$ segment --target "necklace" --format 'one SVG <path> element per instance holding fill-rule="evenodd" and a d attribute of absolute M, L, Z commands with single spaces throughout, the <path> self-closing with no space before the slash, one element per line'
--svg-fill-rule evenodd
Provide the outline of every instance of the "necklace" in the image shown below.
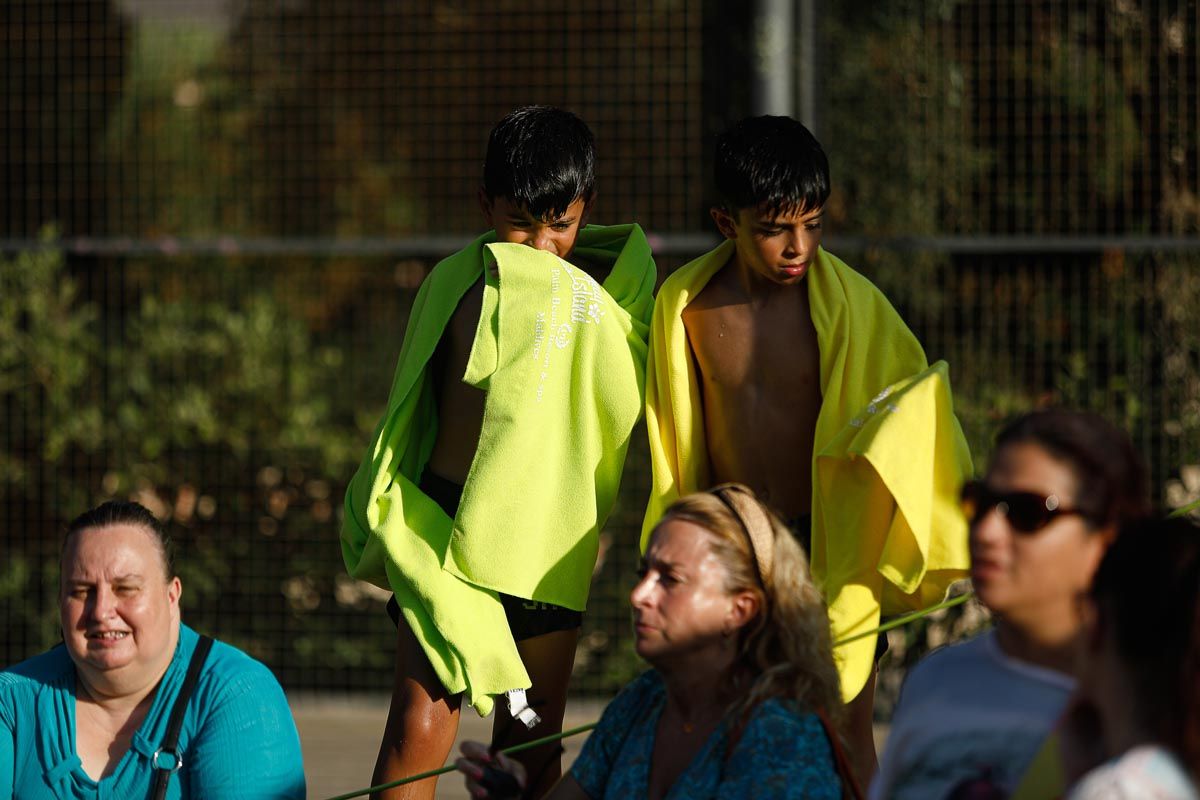
<path fill-rule="evenodd" d="M 708 730 L 713 720 L 707 715 L 701 715 L 689 721 L 681 721 L 679 724 L 684 734 L 691 734 L 699 730 Z"/>

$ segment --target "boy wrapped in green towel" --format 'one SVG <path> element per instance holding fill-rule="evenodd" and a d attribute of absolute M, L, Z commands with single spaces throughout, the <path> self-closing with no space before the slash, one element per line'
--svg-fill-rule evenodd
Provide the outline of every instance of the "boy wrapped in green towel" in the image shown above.
<path fill-rule="evenodd" d="M 649 531 L 675 498 L 722 482 L 744 482 L 788 519 L 809 552 L 812 572 L 827 598 L 835 641 L 878 627 L 880 616 L 929 605 L 969 568 L 965 526 L 956 495 L 970 466 L 969 453 L 953 412 L 945 363 L 928 366 L 922 347 L 884 296 L 869 281 L 820 247 L 823 210 L 830 191 L 827 158 L 805 126 L 787 117 L 757 117 L 740 122 L 718 138 L 715 165 L 719 204 L 710 211 L 726 242 L 672 274 L 660 289 L 653 317 L 646 392 L 653 479 L 645 530 Z M 871 730 L 877 641 L 869 636 L 836 650 L 844 697 L 849 701 L 849 738 L 859 779 L 865 787 L 876 765 Z"/>
<path fill-rule="evenodd" d="M 498 694 L 508 695 L 508 712 L 497 713 L 495 745 L 505 747 L 560 731 L 577 636 L 595 562 L 599 531 L 612 509 L 632 429 L 642 414 L 648 327 L 656 269 L 639 226 L 584 226 L 594 197 L 594 142 L 589 128 L 572 113 L 533 105 L 511 112 L 491 132 L 479 202 L 492 231 L 438 264 L 425 280 L 414 302 L 384 418 L 346 496 L 342 548 L 349 574 L 394 591 L 389 610 L 398 628 L 393 696 L 373 782 L 383 783 L 442 766 L 455 737 L 462 698 L 485 715 Z M 557 746 L 552 744 L 522 753 L 535 794 L 554 783 L 560 772 Z M 402 796 L 433 796 L 435 780 L 425 780 Z"/>

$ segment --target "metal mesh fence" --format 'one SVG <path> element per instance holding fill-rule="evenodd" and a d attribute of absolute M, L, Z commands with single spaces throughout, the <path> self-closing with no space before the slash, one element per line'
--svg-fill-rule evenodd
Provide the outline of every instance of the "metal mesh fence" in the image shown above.
<path fill-rule="evenodd" d="M 837 167 L 834 177 L 843 190 L 852 229 L 877 235 L 1010 236 L 1050 240 L 1088 236 L 1194 236 L 1197 231 L 1198 144 L 1200 137 L 1196 92 L 1198 13 L 1194 2 L 1004 2 L 967 3 L 903 2 L 878 10 L 865 3 L 832 4 L 824 19 L 831 43 L 820 84 L 825 101 L 825 138 Z"/>
<path fill-rule="evenodd" d="M 599 217 L 621 214 L 657 231 L 690 231 L 701 222 L 701 142 L 700 3 L 647 3 L 618 12 L 605 2 L 578 3 L 568 12 L 547 3 L 382 2 L 357 0 L 339 4 L 245 0 L 226 12 L 215 2 L 145 2 L 143 14 L 121 15 L 107 2 L 16 2 L 8 4 L 6 64 L 10 78 L 5 150 L 5 235 L 31 237 L 50 220 L 70 235 L 98 237 L 377 237 L 464 233 L 480 226 L 475 198 L 489 127 L 518 104 L 545 103 L 570 108 L 587 120 L 599 140 Z M 178 17 L 181 5 L 195 13 Z"/>
<path fill-rule="evenodd" d="M 430 266 L 480 227 L 475 195 L 488 128 L 514 105 L 539 101 L 572 108 L 592 126 L 599 146 L 597 222 L 639 221 L 651 234 L 664 275 L 714 238 L 706 222 L 707 153 L 715 130 L 747 110 L 747 25 L 741 4 L 661 0 L 618 11 L 605 3 L 340 2 L 12 0 L 0 12 L 4 96 L 0 133 L 0 625 L 0 663 L 13 663 L 55 642 L 57 539 L 67 519 L 102 498 L 135 496 L 165 518 L 179 545 L 186 620 L 265 659 L 289 688 L 383 688 L 389 685 L 392 640 L 380 593 L 344 577 L 337 540 L 342 492 L 382 411 L 412 296 Z M 1200 199 L 1199 11 L 1195 2 L 1115 2 L 818 4 L 816 74 L 796 75 L 834 167 L 826 245 L 885 289 L 934 358 L 950 360 L 958 408 L 980 464 L 1004 416 L 1049 400 L 1101 410 L 1130 430 L 1151 464 L 1160 499 L 1177 504 L 1200 493 Z M 577 660 L 577 690 L 607 693 L 632 671 L 626 605 L 648 477 L 639 433 L 605 543 Z"/>

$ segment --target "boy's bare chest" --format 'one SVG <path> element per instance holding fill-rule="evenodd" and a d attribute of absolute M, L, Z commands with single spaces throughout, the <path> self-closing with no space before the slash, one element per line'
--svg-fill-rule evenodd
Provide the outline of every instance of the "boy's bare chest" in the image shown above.
<path fill-rule="evenodd" d="M 817 337 L 805 303 L 776 302 L 757 309 L 748 303 L 724 302 L 720 292 L 709 298 L 702 295 L 684 311 L 683 318 L 690 345 L 703 379 L 705 392 L 726 395 L 754 395 L 769 402 L 773 398 L 791 405 L 810 393 L 819 385 L 819 351 Z"/>
<path fill-rule="evenodd" d="M 700 381 L 703 419 L 713 482 L 736 481 L 746 483 L 785 515 L 792 516 L 809 511 L 811 492 L 811 453 L 822 400 L 818 341 L 806 306 L 793 302 L 770 303 L 757 308 L 726 293 L 705 291 L 684 311 L 683 319 Z M 796 300 L 794 293 L 781 300 Z"/>

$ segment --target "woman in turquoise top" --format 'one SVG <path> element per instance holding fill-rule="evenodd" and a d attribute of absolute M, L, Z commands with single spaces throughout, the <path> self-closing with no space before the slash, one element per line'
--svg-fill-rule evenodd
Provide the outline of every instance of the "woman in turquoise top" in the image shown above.
<path fill-rule="evenodd" d="M 729 484 L 682 498 L 669 508 L 649 539 L 638 583 L 631 594 L 638 654 L 654 667 L 627 686 L 607 708 L 575 764 L 548 796 L 554 800 L 660 798 L 842 798 L 845 760 L 832 722 L 840 722 L 843 711 L 824 604 L 809 575 L 803 552 L 789 530 L 742 485 Z M 522 786 L 526 780 L 520 765 L 475 743 L 466 743 L 458 764 L 476 798 L 498 783 L 495 775 L 485 776 L 485 767 L 512 774 Z"/>
<path fill-rule="evenodd" d="M 180 579 L 174 574 L 169 542 L 152 514 L 136 503 L 108 503 L 78 517 L 68 530 L 61 563 L 60 614 L 64 644 L 0 672 L 0 800 L 40 800 L 44 798 L 149 798 L 155 774 L 152 760 L 162 745 L 172 711 L 200 636 L 179 621 Z M 175 752 L 182 762 L 167 784 L 166 798 L 304 798 L 305 786 L 298 735 L 280 685 L 266 667 L 230 645 L 214 643 L 186 707 Z M 169 756 L 160 756 L 158 764 L 171 763 Z"/>

